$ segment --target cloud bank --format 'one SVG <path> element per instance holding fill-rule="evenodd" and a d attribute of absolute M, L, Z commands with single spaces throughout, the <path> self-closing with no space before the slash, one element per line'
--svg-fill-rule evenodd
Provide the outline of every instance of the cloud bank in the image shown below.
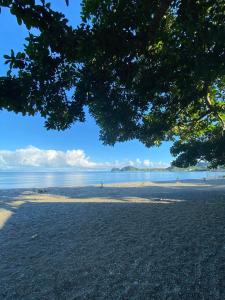
<path fill-rule="evenodd" d="M 142 161 L 138 157 L 135 161 L 130 160 L 109 162 L 97 162 L 93 161 L 86 155 L 84 151 L 80 149 L 76 149 L 64 151 L 54 150 L 48 150 L 40 149 L 33 146 L 29 146 L 21 149 L 17 149 L 14 151 L 4 150 L 0 150 L 0 169 L 4 170 L 15 169 L 50 169 L 48 168 L 61 169 L 67 168 L 74 169 L 109 169 L 113 167 L 122 167 L 127 165 L 139 167 L 166 167 L 169 165 L 161 162 L 156 163 L 146 159 Z"/>

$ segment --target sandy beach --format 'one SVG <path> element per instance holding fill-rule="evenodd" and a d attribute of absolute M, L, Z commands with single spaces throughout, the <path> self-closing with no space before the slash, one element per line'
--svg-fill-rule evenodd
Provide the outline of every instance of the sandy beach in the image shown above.
<path fill-rule="evenodd" d="M 130 183 L 96 186 L 68 188 L 20 189 L 0 190 L 0 299 L 152 299 L 183 299 L 221 300 L 225 298 L 225 178 L 215 180 L 192 180 L 179 182 L 143 183 Z"/>

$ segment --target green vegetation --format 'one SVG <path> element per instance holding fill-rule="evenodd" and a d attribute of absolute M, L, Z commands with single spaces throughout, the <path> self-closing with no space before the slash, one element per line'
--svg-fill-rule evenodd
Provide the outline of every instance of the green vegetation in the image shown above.
<path fill-rule="evenodd" d="M 16 53 L 12 50 L 10 54 L 5 55 L 5 63 L 9 65 L 8 73 L 0 78 L 0 108 L 31 115 L 39 112 L 46 120 L 46 128 L 64 130 L 77 121 L 85 121 L 84 107 L 88 106 L 90 112 L 101 129 L 100 137 L 104 144 L 112 144 L 136 138 L 148 147 L 159 145 L 163 141 L 174 141 L 171 153 L 177 157 L 173 164 L 179 167 L 186 167 L 197 164 L 198 160 L 206 160 L 214 167 L 225 164 L 225 58 L 225 24 L 224 20 L 225 10 L 225 0 L 201 0 L 197 1 L 173 0 L 134 1 L 120 0 L 82 0 L 82 23 L 75 29 L 69 25 L 63 14 L 52 10 L 50 4 L 44 1 L 26 0 L 0 0 L 0 7 L 9 8 L 12 15 L 16 17 L 19 24 L 25 24 L 28 30 L 28 37 L 23 51 Z M 35 27 L 35 34 L 29 31 Z"/>

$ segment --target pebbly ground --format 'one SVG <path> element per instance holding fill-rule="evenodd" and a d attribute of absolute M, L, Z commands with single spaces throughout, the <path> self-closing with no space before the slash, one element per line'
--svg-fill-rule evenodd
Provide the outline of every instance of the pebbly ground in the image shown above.
<path fill-rule="evenodd" d="M 107 299 L 111 300 L 128 299 L 179 299 L 218 300 L 225 299 L 225 180 L 215 180 L 206 182 L 194 181 L 179 183 L 135 183 L 105 186 L 104 188 L 96 187 L 34 189 L 0 190 L 0 299 Z"/>

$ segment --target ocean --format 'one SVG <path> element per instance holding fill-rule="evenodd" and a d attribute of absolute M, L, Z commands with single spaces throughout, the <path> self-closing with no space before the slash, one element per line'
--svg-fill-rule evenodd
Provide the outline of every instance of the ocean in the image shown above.
<path fill-rule="evenodd" d="M 56 172 L 6 172 L 0 171 L 0 189 L 23 188 L 37 188 L 58 187 L 62 187 L 83 186 L 113 183 L 132 182 L 157 181 L 165 181 L 178 180 L 193 179 L 212 178 L 216 178 L 220 176 L 225 176 L 225 172 L 209 172 L 205 171 L 197 172 L 169 172 L 165 171 L 161 172 L 121 172 L 99 171 Z"/>

